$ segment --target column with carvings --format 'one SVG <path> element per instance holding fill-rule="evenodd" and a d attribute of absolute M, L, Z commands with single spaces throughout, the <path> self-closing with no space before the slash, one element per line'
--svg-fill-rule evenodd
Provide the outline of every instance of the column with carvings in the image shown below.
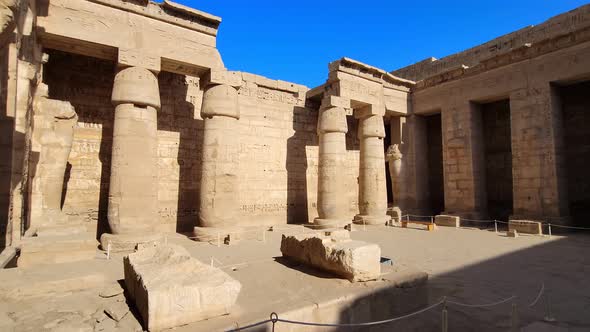
<path fill-rule="evenodd" d="M 225 79 L 216 80 L 213 72 L 209 81 L 205 80 L 206 87 L 203 96 L 201 115 L 204 121 L 204 129 L 202 147 L 202 173 L 200 187 L 200 201 L 198 226 L 193 230 L 198 241 L 210 241 L 221 235 L 224 238 L 238 227 L 239 209 L 239 147 L 240 137 L 238 133 L 238 121 L 240 117 L 237 89 Z"/>
<path fill-rule="evenodd" d="M 314 220 L 317 228 L 331 228 L 345 225 L 351 221 L 346 216 L 348 211 L 346 189 L 343 176 L 344 160 L 346 152 L 346 141 L 345 137 L 348 130 L 347 126 L 345 109 L 341 107 L 327 106 L 322 106 L 319 111 L 317 127 L 317 133 L 319 137 L 318 193 L 317 206 L 319 217 Z"/>
<path fill-rule="evenodd" d="M 139 67 L 129 67 L 120 70 L 115 77 L 112 96 L 112 102 L 115 108 L 111 162 L 111 170 L 108 203 L 108 218 L 111 234 L 106 233 L 101 236 L 101 245 L 104 250 L 109 247 L 114 251 L 132 251 L 138 244 L 159 241 L 161 236 L 157 231 L 158 216 L 157 211 L 158 200 L 157 195 L 157 112 L 160 108 L 160 100 L 157 75 L 146 69 Z"/>
<path fill-rule="evenodd" d="M 358 137 L 360 141 L 360 158 L 359 181 L 359 214 L 355 216 L 354 222 L 361 224 L 385 224 L 392 218 L 387 215 L 387 201 L 384 148 L 383 138 L 385 137 L 385 132 L 382 115 L 376 114 L 374 115 L 362 116 L 359 121 Z"/>

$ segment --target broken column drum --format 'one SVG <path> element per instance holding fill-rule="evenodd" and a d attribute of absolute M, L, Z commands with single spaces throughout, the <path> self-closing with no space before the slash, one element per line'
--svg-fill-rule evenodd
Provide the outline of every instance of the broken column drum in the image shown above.
<path fill-rule="evenodd" d="M 360 118 L 358 135 L 360 142 L 359 196 L 359 214 L 355 216 L 354 222 L 362 224 L 385 224 L 390 218 L 387 214 L 387 194 L 386 189 L 385 162 L 383 138 L 385 137 L 384 125 L 382 116 L 377 115 Z"/>
<path fill-rule="evenodd" d="M 344 179 L 343 175 L 346 146 L 345 136 L 348 130 L 347 126 L 345 109 L 339 107 L 320 108 L 318 119 L 317 131 L 319 138 L 318 192 L 318 202 L 317 206 L 319 217 L 313 221 L 320 228 L 328 228 L 340 226 L 349 223 L 346 217 L 346 211 L 348 211 Z"/>
<path fill-rule="evenodd" d="M 136 67 L 132 67 L 120 70 L 115 77 L 112 98 L 112 102 L 115 106 L 110 184 L 108 202 L 108 222 L 113 235 L 128 235 L 138 238 L 135 242 L 142 242 L 141 237 L 149 238 L 154 235 L 158 219 L 157 208 L 157 112 L 160 108 L 160 101 L 157 77 L 147 69 Z"/>
<path fill-rule="evenodd" d="M 200 189 L 199 227 L 213 227 L 222 228 L 234 225 L 237 220 L 239 210 L 239 184 L 238 180 L 239 164 L 239 145 L 238 122 L 240 116 L 238 104 L 238 94 L 236 89 L 229 85 L 222 84 L 208 86 L 204 93 L 201 115 L 204 120 L 202 167 L 202 175 Z"/>

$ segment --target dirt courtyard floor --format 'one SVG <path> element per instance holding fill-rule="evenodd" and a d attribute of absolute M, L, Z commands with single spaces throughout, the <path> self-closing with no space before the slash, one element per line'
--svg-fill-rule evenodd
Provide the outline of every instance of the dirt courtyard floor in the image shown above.
<path fill-rule="evenodd" d="M 362 227 L 351 233 L 352 238 L 377 243 L 381 246 L 382 256 L 393 259 L 393 266 L 382 265 L 383 281 L 354 284 L 279 259 L 281 233 L 303 232 L 302 226 L 290 226 L 272 231 L 254 233 L 253 238 L 230 246 L 194 242 L 179 234 L 168 235 L 167 241 L 185 246 L 194 257 L 219 267 L 243 284 L 235 310 L 229 315 L 176 328 L 175 331 L 209 331 L 222 330 L 266 319 L 273 310 L 282 318 L 329 323 L 356 323 L 389 318 L 411 313 L 447 298 L 449 331 L 508 331 L 515 317 L 519 327 L 526 331 L 590 331 L 590 234 L 506 237 L 505 233 L 488 230 L 440 227 L 433 233 L 420 229 L 378 226 Z M 117 282 L 123 278 L 122 259 L 114 254 L 109 261 L 101 251 L 95 260 L 75 263 L 0 270 L 0 331 L 141 331 L 136 312 L 127 310 L 129 300 L 122 294 Z M 443 305 L 414 316 L 370 329 L 376 331 L 440 331 Z M 305 331 L 354 330 L 342 328 L 315 328 L 277 323 L 275 331 Z M 270 331 L 270 323 L 248 331 Z M 481 307 L 477 305 L 492 304 L 515 296 L 511 300 L 495 305 Z M 110 317 L 103 313 L 106 308 Z"/>

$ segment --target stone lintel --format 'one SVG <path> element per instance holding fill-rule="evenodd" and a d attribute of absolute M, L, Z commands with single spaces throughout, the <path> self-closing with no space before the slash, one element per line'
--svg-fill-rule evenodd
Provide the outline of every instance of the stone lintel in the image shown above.
<path fill-rule="evenodd" d="M 238 89 L 242 85 L 243 81 L 242 77 L 242 73 L 238 71 L 229 71 L 222 69 L 212 69 L 203 77 L 203 86 L 214 85 L 228 85 Z"/>
<path fill-rule="evenodd" d="M 360 119 L 378 115 L 379 116 L 384 116 L 385 114 L 385 106 L 383 105 L 376 105 L 370 104 L 361 108 L 355 108 L 354 113 L 355 118 Z"/>
<path fill-rule="evenodd" d="M 340 107 L 345 109 L 349 109 L 351 108 L 350 101 L 349 99 L 341 97 L 330 95 L 325 95 L 322 99 L 321 106 L 322 108 L 333 107 Z"/>
<path fill-rule="evenodd" d="M 161 57 L 155 54 L 151 54 L 147 51 L 142 49 L 131 49 L 119 48 L 118 53 L 118 65 L 122 67 L 139 67 L 147 69 L 155 73 L 159 73 L 161 70 Z"/>

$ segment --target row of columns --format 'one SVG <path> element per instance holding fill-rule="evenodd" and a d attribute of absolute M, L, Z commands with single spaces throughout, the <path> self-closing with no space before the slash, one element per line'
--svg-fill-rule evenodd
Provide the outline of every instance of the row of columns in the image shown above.
<path fill-rule="evenodd" d="M 158 227 L 158 180 L 157 113 L 161 107 L 157 75 L 147 69 L 139 67 L 129 67 L 119 71 L 115 77 L 112 95 L 112 102 L 115 107 L 111 163 L 111 171 L 108 201 L 108 221 L 111 232 L 101 235 L 101 246 L 105 249 L 110 248 L 115 251 L 125 251 L 132 250 L 139 244 L 160 241 L 161 237 Z M 234 87 L 223 84 L 210 84 L 205 88 L 201 112 L 204 123 L 202 173 L 199 218 L 200 225 L 206 227 L 224 227 L 237 217 L 238 199 L 236 194 L 238 190 L 237 169 L 239 137 L 236 130 L 239 113 L 237 91 Z"/>
<path fill-rule="evenodd" d="M 104 249 L 112 245 L 114 250 L 129 250 L 141 243 L 159 241 L 157 206 L 157 172 L 157 113 L 161 107 L 157 75 L 145 68 L 129 67 L 119 71 L 115 77 L 112 99 L 115 109 L 110 182 L 108 201 L 108 220 L 111 232 L 101 235 L 101 244 Z M 197 235 L 199 229 L 221 229 L 232 227 L 238 216 L 238 154 L 239 138 L 236 131 L 239 118 L 238 95 L 236 88 L 226 84 L 209 84 L 204 91 L 201 113 L 204 123 L 202 170 L 200 193 L 199 226 L 194 230 Z M 346 151 L 346 134 L 348 130 L 345 109 L 341 107 L 327 107 L 320 109 L 317 130 L 319 137 L 318 217 L 314 222 L 321 228 L 337 227 L 349 223 L 346 214 L 348 210 L 345 184 L 342 173 Z M 381 224 L 388 221 L 385 167 L 383 140 L 385 133 L 382 115 L 363 114 L 359 119 L 360 160 L 359 171 L 359 214 L 354 217 L 354 222 L 364 224 Z"/>
<path fill-rule="evenodd" d="M 317 208 L 319 217 L 314 220 L 318 228 L 329 228 L 338 227 L 351 222 L 347 217 L 348 205 L 345 182 L 343 175 L 344 163 L 346 152 L 346 133 L 348 132 L 345 109 L 341 107 L 323 107 L 319 110 L 317 132 L 319 139 L 318 194 Z M 385 224 L 390 218 L 387 214 L 387 201 L 384 150 L 383 140 L 385 133 L 382 116 L 366 114 L 359 117 L 358 137 L 360 141 L 359 183 L 359 213 L 354 218 L 354 223 L 367 224 Z"/>

